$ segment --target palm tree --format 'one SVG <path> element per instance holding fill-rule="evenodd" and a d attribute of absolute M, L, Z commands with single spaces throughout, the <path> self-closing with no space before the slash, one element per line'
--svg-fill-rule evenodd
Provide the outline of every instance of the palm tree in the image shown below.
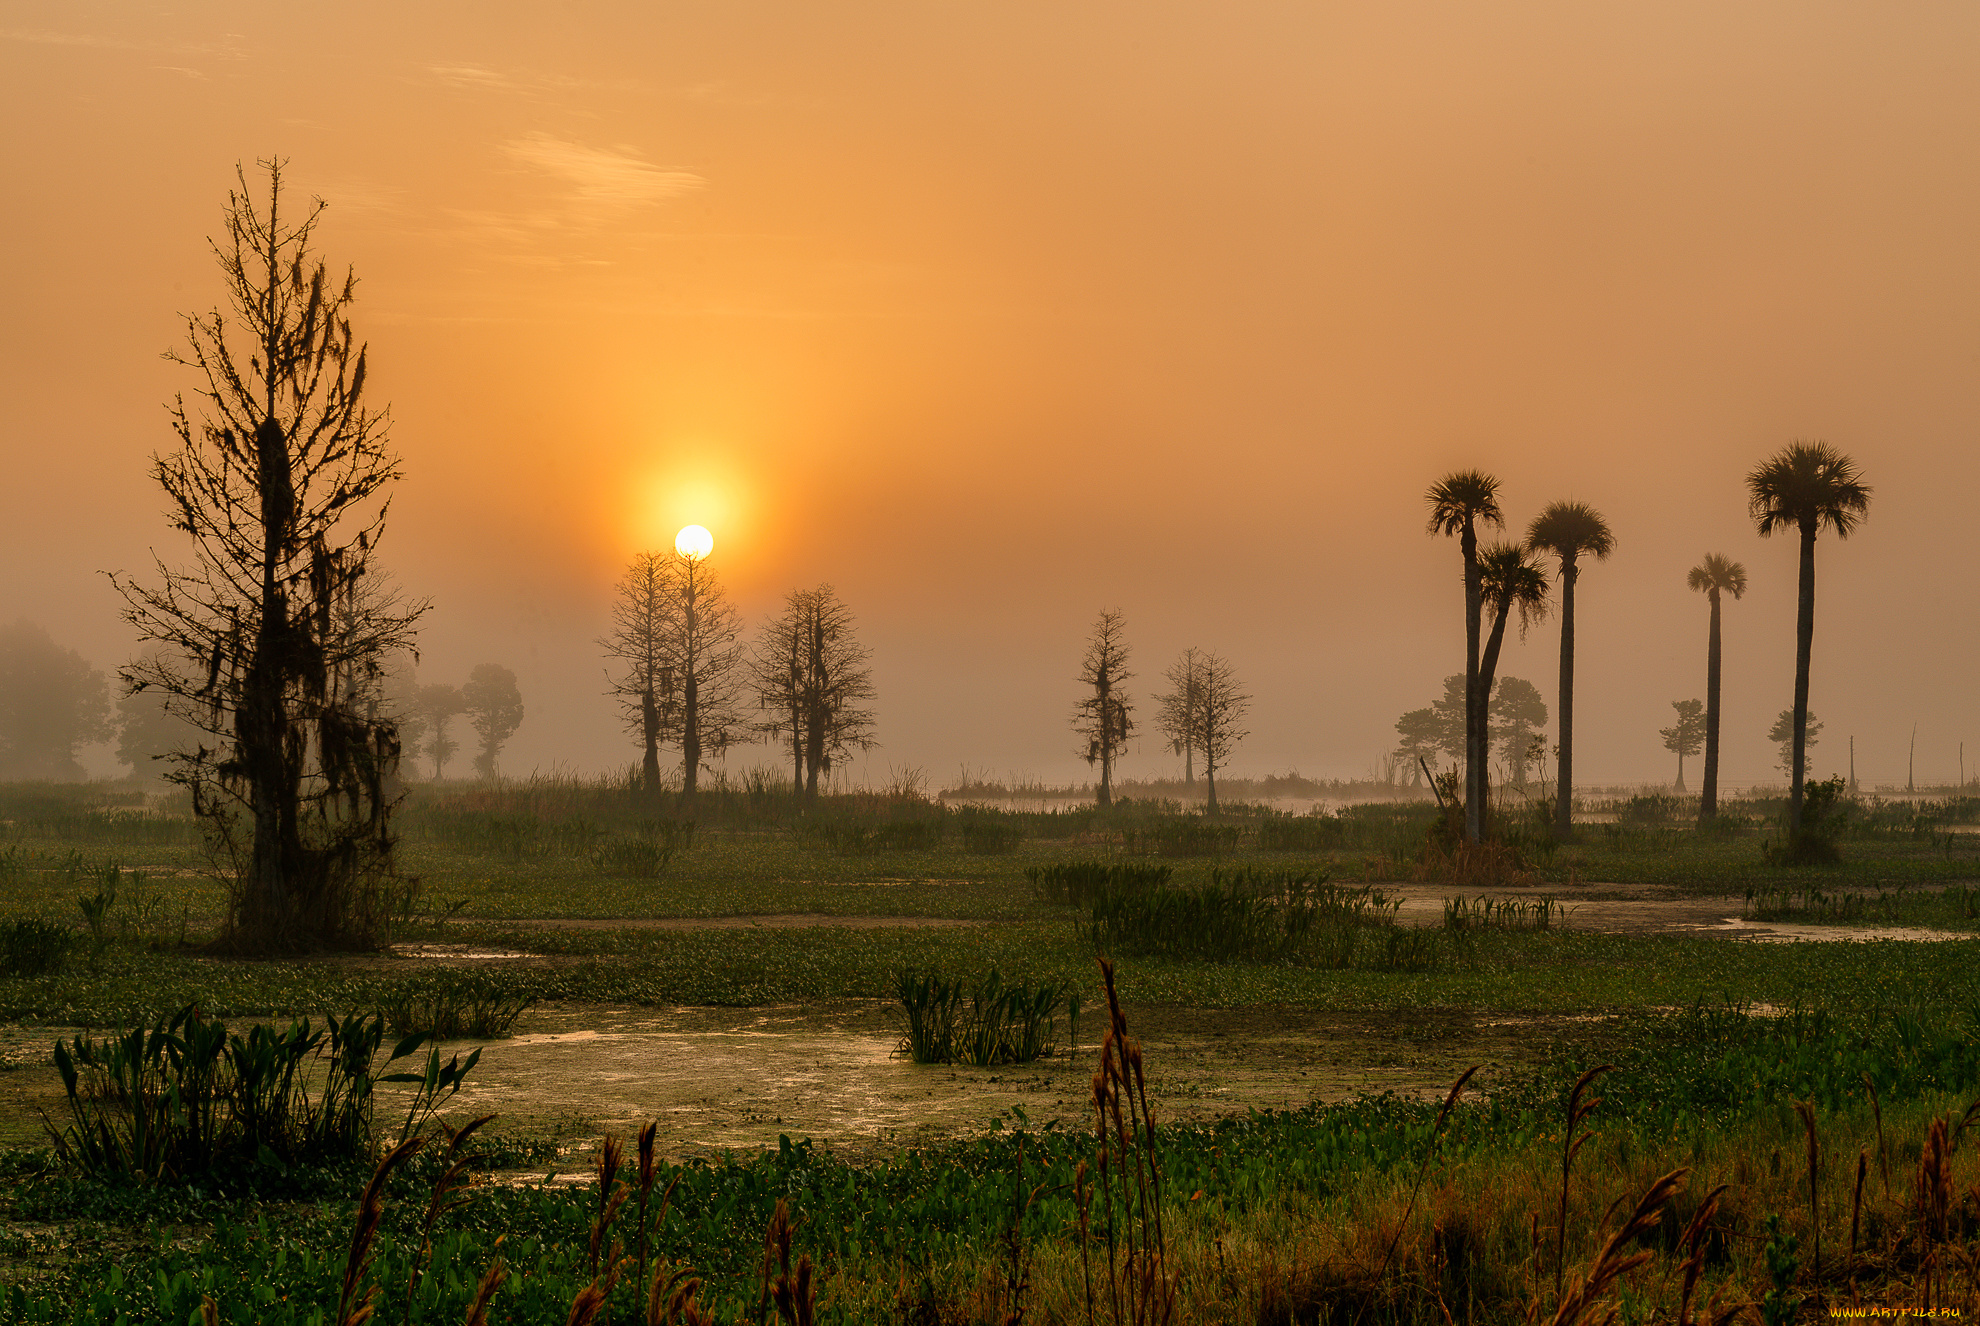
<path fill-rule="evenodd" d="M 1763 537 L 1790 526 L 1800 532 L 1796 676 L 1793 707 L 1792 778 L 1789 814 L 1790 839 L 1799 834 L 1804 796 L 1806 730 L 1815 597 L 1815 540 L 1824 524 L 1845 539 L 1867 513 L 1871 489 L 1861 482 L 1853 461 L 1823 441 L 1793 442 L 1748 475 L 1749 510 Z"/>
<path fill-rule="evenodd" d="M 1748 584 L 1745 566 L 1720 554 L 1710 553 L 1688 573 L 1687 582 L 1690 588 L 1707 594 L 1710 606 L 1704 768 L 1700 814 L 1701 825 L 1715 817 L 1720 747 L 1721 645 L 1721 594 L 1730 593 L 1735 600 L 1742 598 Z"/>
<path fill-rule="evenodd" d="M 1531 623 L 1545 616 L 1548 581 L 1543 569 L 1531 560 L 1525 547 L 1503 542 L 1483 551 L 1478 559 L 1482 599 L 1492 610 L 1492 626 L 1480 660 L 1477 686 L 1479 695 L 1489 697 L 1493 688 L 1507 620 L 1516 607 L 1520 617 L 1522 637 Z M 1485 802 L 1488 747 L 1485 732 L 1481 730 L 1474 745 L 1468 745 L 1468 756 L 1476 757 L 1481 808 Z"/>
<path fill-rule="evenodd" d="M 1614 538 L 1603 517 L 1585 502 L 1559 501 L 1550 504 L 1530 523 L 1526 544 L 1532 551 L 1550 553 L 1558 557 L 1562 584 L 1559 683 L 1559 732 L 1555 819 L 1555 837 L 1564 841 L 1572 837 L 1572 755 L 1575 628 L 1574 595 L 1579 573 L 1579 559 L 1585 554 L 1604 561 L 1614 549 Z"/>
<path fill-rule="evenodd" d="M 1432 535 L 1458 536 L 1465 567 L 1466 641 L 1466 725 L 1465 832 L 1467 841 L 1482 841 L 1484 820 L 1484 798 L 1486 698 L 1478 693 L 1482 604 L 1481 576 L 1477 545 L 1477 525 L 1480 521 L 1502 529 L 1505 521 L 1497 500 L 1498 480 L 1479 470 L 1453 472 L 1431 486 L 1426 495 L 1431 511 L 1428 529 Z"/>

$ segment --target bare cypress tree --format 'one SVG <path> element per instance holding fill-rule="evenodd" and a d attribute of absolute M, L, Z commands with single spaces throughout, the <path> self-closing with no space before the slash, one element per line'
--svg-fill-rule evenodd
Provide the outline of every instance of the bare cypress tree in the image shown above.
<path fill-rule="evenodd" d="M 1118 610 L 1106 610 L 1098 618 L 1084 656 L 1078 679 L 1093 691 L 1076 706 L 1072 727 L 1087 742 L 1081 756 L 1100 769 L 1098 805 L 1111 806 L 1113 764 L 1121 747 L 1132 732 L 1131 704 L 1122 689 L 1122 683 L 1134 674 L 1127 671 L 1128 650 L 1124 640 L 1124 617 Z"/>
<path fill-rule="evenodd" d="M 266 161 L 266 208 L 256 207 L 241 169 L 229 198 L 226 239 L 213 243 L 232 309 L 187 317 L 187 346 L 166 356 L 201 375 L 196 414 L 178 397 L 171 412 L 180 447 L 154 459 L 153 474 L 170 498 L 173 525 L 193 540 L 193 562 L 182 570 L 158 561 L 156 584 L 112 575 L 140 638 L 164 646 L 120 671 L 129 690 L 161 692 L 170 711 L 216 741 L 178 756 L 170 779 L 183 784 L 233 870 L 230 939 L 239 947 L 262 950 L 371 944 L 381 936 L 394 874 L 388 783 L 401 753 L 395 726 L 373 704 L 386 654 L 411 648 L 412 627 L 427 605 L 404 603 L 378 583 L 373 564 L 399 462 L 388 448 L 388 413 L 365 405 L 367 359 L 347 320 L 356 278 L 333 280 L 310 246 L 324 203 L 312 202 L 292 221 L 285 212 L 281 161 Z"/>
<path fill-rule="evenodd" d="M 1207 792 L 1207 809 L 1214 813 L 1218 807 L 1215 780 L 1218 770 L 1226 766 L 1235 745 L 1249 733 L 1239 727 L 1252 698 L 1242 691 L 1234 669 L 1227 660 L 1212 652 L 1191 649 L 1164 674 L 1175 689 L 1157 699 L 1165 733 L 1174 721 L 1182 743 L 1203 755 Z"/>
<path fill-rule="evenodd" d="M 741 643 L 742 621 L 703 557 L 676 553 L 670 564 L 681 608 L 677 632 L 670 642 L 669 657 L 681 686 L 680 722 L 675 734 L 683 754 L 683 798 L 692 798 L 696 794 L 699 771 L 708 755 L 718 755 L 743 738 L 748 729 L 740 710 L 744 649 Z"/>
<path fill-rule="evenodd" d="M 1201 702 L 1202 660 L 1197 649 L 1190 648 L 1162 674 L 1172 688 L 1156 698 L 1158 728 L 1175 752 L 1183 754 L 1185 761 L 1185 785 L 1194 785 L 1194 756 L 1197 749 L 1194 716 Z"/>
<path fill-rule="evenodd" d="M 641 778 L 643 790 L 651 796 L 660 790 L 661 776 L 658 753 L 664 734 L 677 725 L 675 672 L 669 657 L 669 643 L 678 633 L 679 604 L 665 555 L 645 551 L 635 556 L 617 585 L 611 633 L 599 642 L 608 657 L 621 666 L 610 678 L 610 693 L 620 701 L 629 730 L 638 736 L 642 744 Z"/>
<path fill-rule="evenodd" d="M 759 732 L 791 741 L 795 791 L 815 804 L 819 776 L 853 751 L 872 748 L 874 715 L 862 705 L 874 697 L 868 651 L 854 638 L 854 617 L 829 584 L 809 590 L 793 590 L 787 597 L 784 613 L 769 625 L 752 658 L 751 668 L 760 708 L 778 712 L 778 719 L 758 724 Z"/>

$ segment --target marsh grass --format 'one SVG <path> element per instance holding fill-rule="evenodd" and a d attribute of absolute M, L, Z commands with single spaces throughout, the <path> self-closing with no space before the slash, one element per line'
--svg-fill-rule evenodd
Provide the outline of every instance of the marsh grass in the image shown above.
<path fill-rule="evenodd" d="M 986 975 L 972 979 L 944 976 L 929 969 L 905 969 L 896 976 L 895 991 L 904 1030 L 897 1054 L 919 1064 L 959 1064 L 982 1067 L 1033 1062 L 1051 1051 L 1057 1015 L 1065 1012 L 1076 1018 L 1079 1003 L 1068 981 L 1005 981 L 994 967 Z"/>
<path fill-rule="evenodd" d="M 534 996 L 517 988 L 517 983 L 502 973 L 480 970 L 444 972 L 399 983 L 382 999 L 381 1010 L 394 1035 L 441 1041 L 461 1039 L 496 1039 L 510 1037 L 517 1018 L 536 1001 Z"/>
<path fill-rule="evenodd" d="M 1024 873 L 1034 897 L 1046 902 L 1087 907 L 1103 896 L 1142 893 L 1167 885 L 1173 876 L 1173 867 L 1085 860 L 1075 860 L 1044 866 L 1027 867 Z"/>
<path fill-rule="evenodd" d="M 1508 930 L 1547 930 L 1566 919 L 1567 908 L 1551 896 L 1534 899 L 1481 897 L 1468 901 L 1461 897 L 1446 898 L 1443 910 L 1443 924 L 1446 930 L 1457 931 L 1483 929 Z"/>
<path fill-rule="evenodd" d="M 67 965 L 77 944 L 74 930 L 43 920 L 29 918 L 0 923 L 0 976 L 37 977 L 59 974 Z"/>
<path fill-rule="evenodd" d="M 441 1067 L 434 1051 L 427 1074 L 378 1074 L 373 1066 L 383 1044 L 386 1020 L 379 1014 L 328 1017 L 320 1029 L 304 1018 L 284 1028 L 255 1024 L 242 1036 L 190 1006 L 152 1024 L 100 1039 L 78 1036 L 55 1043 L 54 1060 L 67 1097 L 69 1124 L 48 1129 L 60 1159 L 87 1174 L 157 1184 L 362 1158 L 370 1148 L 374 1090 L 378 1082 L 412 1081 L 418 1086 L 402 1137 L 413 1130 L 443 1095 L 451 1095 L 479 1055 Z M 415 1035 L 395 1045 L 386 1066 L 415 1053 L 424 1039 Z"/>
<path fill-rule="evenodd" d="M 664 820 L 642 820 L 633 824 L 627 834 L 607 840 L 595 849 L 592 859 L 599 872 L 605 876 L 652 880 L 659 878 L 674 859 L 692 848 L 697 830 L 694 821 Z"/>

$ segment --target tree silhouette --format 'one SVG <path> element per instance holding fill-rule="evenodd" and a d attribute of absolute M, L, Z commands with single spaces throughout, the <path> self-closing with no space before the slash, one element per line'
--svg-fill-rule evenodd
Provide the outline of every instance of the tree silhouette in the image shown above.
<path fill-rule="evenodd" d="M 1465 710 L 1466 714 L 1465 783 L 1465 833 L 1467 841 L 1476 842 L 1482 840 L 1485 814 L 1486 700 L 1490 688 L 1479 688 L 1483 601 L 1476 529 L 1481 522 L 1502 529 L 1505 521 L 1497 499 L 1498 480 L 1477 470 L 1452 472 L 1432 485 L 1426 495 L 1431 511 L 1428 528 L 1431 535 L 1458 536 L 1464 565 L 1466 632 Z"/>
<path fill-rule="evenodd" d="M 1558 755 L 1555 818 L 1555 836 L 1564 841 L 1572 836 L 1573 775 L 1572 770 L 1575 627 L 1575 591 L 1583 555 L 1604 561 L 1613 551 L 1614 539 L 1603 517 L 1583 502 L 1557 501 L 1545 508 L 1530 524 L 1526 542 L 1533 551 L 1550 553 L 1558 558 L 1562 588 L 1559 680 Z"/>
<path fill-rule="evenodd" d="M 480 746 L 473 764 L 479 777 L 492 780 L 497 776 L 497 763 L 501 749 L 519 728 L 525 713 L 517 679 L 513 670 L 499 664 L 485 663 L 475 667 L 460 692 L 464 707 Z"/>
<path fill-rule="evenodd" d="M 1816 745 L 1823 726 L 1822 721 L 1812 711 L 1804 715 L 1805 721 L 1797 726 L 1793 709 L 1783 709 L 1768 731 L 1768 740 L 1778 745 L 1777 764 L 1790 778 L 1794 775 L 1798 759 L 1804 768 L 1808 762 L 1806 752 Z M 1796 732 L 1802 733 L 1801 754 L 1797 756 Z"/>
<path fill-rule="evenodd" d="M 819 777 L 853 752 L 873 747 L 874 713 L 863 706 L 874 697 L 868 651 L 855 639 L 855 618 L 829 584 L 807 590 L 792 590 L 786 599 L 784 612 L 768 626 L 750 662 L 759 707 L 779 716 L 757 725 L 765 735 L 789 741 L 793 759 L 794 792 L 815 804 Z"/>
<path fill-rule="evenodd" d="M 173 525 L 192 539 L 192 566 L 174 570 L 159 560 L 153 585 L 112 575 L 138 637 L 162 647 L 119 671 L 130 690 L 157 690 L 174 714 L 215 740 L 180 755 L 169 777 L 189 787 L 195 810 L 232 866 L 230 937 L 237 946 L 273 950 L 375 942 L 384 924 L 384 892 L 394 879 L 388 783 L 400 756 L 396 730 L 374 703 L 383 657 L 409 645 L 424 604 L 405 605 L 376 585 L 372 562 L 387 519 L 386 489 L 400 472 L 387 444 L 387 414 L 364 403 L 368 359 L 349 322 L 356 278 L 333 279 L 310 248 L 321 202 L 292 219 L 284 199 L 281 162 L 267 160 L 266 206 L 256 206 L 242 170 L 229 200 L 226 240 L 214 244 L 232 311 L 189 316 L 187 346 L 168 357 L 201 375 L 196 417 L 180 397 L 171 412 L 180 447 L 154 459 L 153 474 L 168 496 Z"/>
<path fill-rule="evenodd" d="M 1710 606 L 1707 689 L 1705 717 L 1705 756 L 1700 813 L 1701 824 L 1716 817 L 1720 746 L 1721 689 L 1721 603 L 1723 593 L 1730 593 L 1735 600 L 1742 598 L 1748 584 L 1746 571 L 1743 565 L 1717 553 L 1709 553 L 1688 573 L 1687 582 L 1691 589 L 1706 593 Z"/>
<path fill-rule="evenodd" d="M 449 726 L 452 720 L 467 711 L 467 705 L 461 688 L 448 683 L 432 683 L 418 687 L 415 703 L 426 737 L 426 749 L 434 761 L 434 780 L 443 779 L 445 763 L 459 750 L 459 742 L 450 735 Z"/>
<path fill-rule="evenodd" d="M 1663 739 L 1665 748 L 1678 756 L 1678 769 L 1673 791 L 1681 795 L 1685 790 L 1683 773 L 1685 757 L 1698 754 L 1705 736 L 1706 724 L 1703 702 L 1694 699 L 1671 702 L 1677 714 L 1677 720 L 1671 727 L 1658 730 Z"/>
<path fill-rule="evenodd" d="M 1527 784 L 1527 765 L 1534 756 L 1536 742 L 1543 751 L 1545 743 L 1539 743 L 1539 731 L 1546 727 L 1549 717 L 1548 708 L 1537 687 L 1524 679 L 1508 676 L 1497 680 L 1488 709 L 1493 743 L 1510 769 L 1513 783 L 1522 788 Z"/>
<path fill-rule="evenodd" d="M 85 778 L 85 770 L 75 757 L 80 746 L 111 735 L 108 679 L 104 673 L 92 667 L 78 652 L 61 647 L 44 627 L 22 620 L 0 630 L 0 778 L 69 781 Z"/>
<path fill-rule="evenodd" d="M 1545 617 L 1548 582 L 1543 570 L 1531 560 L 1526 548 L 1505 542 L 1488 548 L 1479 555 L 1481 596 L 1492 615 L 1492 624 L 1481 658 L 1473 694 L 1488 701 L 1491 696 L 1508 618 L 1516 611 L 1520 617 L 1522 637 L 1532 622 Z M 1481 770 L 1486 769 L 1490 731 L 1487 724 L 1480 721 L 1468 735 L 1468 751 Z M 1482 804 L 1487 794 L 1486 781 L 1481 771 L 1477 790 Z M 1489 713 L 1487 703 L 1476 706 L 1481 713 Z"/>
<path fill-rule="evenodd" d="M 1214 813 L 1218 807 L 1215 778 L 1218 770 L 1226 766 L 1236 744 L 1249 734 L 1239 726 L 1248 711 L 1251 697 L 1239 689 L 1240 683 L 1232 665 L 1216 653 L 1191 648 L 1164 674 L 1173 689 L 1157 698 L 1164 733 L 1186 749 L 1202 752 L 1207 786 L 1207 810 Z"/>
<path fill-rule="evenodd" d="M 1795 689 L 1794 693 L 1789 835 L 1800 833 L 1805 783 L 1805 755 L 1815 599 L 1815 543 L 1820 528 L 1829 527 L 1839 539 L 1847 538 L 1866 514 L 1872 489 L 1861 482 L 1854 463 L 1824 441 L 1791 443 L 1748 475 L 1749 510 L 1764 538 L 1779 529 L 1793 528 L 1800 536 Z"/>
<path fill-rule="evenodd" d="M 1194 717 L 1201 702 L 1203 660 L 1198 650 L 1190 648 L 1162 674 L 1172 689 L 1156 697 L 1158 729 L 1168 741 L 1172 750 L 1183 755 L 1185 760 L 1185 785 L 1194 785 L 1194 755 L 1197 749 Z"/>
<path fill-rule="evenodd" d="M 677 613 L 668 620 L 669 632 L 663 639 L 663 663 L 679 686 L 680 704 L 662 715 L 675 720 L 662 730 L 682 748 L 684 801 L 696 796 L 699 774 L 708 756 L 722 754 L 748 731 L 739 708 L 743 678 L 744 649 L 740 641 L 742 623 L 705 558 L 676 552 L 665 564 Z"/>
<path fill-rule="evenodd" d="M 619 700 L 629 730 L 638 736 L 642 745 L 641 784 L 648 796 L 656 795 L 662 786 L 658 752 L 664 734 L 674 724 L 677 699 L 674 670 L 669 660 L 669 642 L 677 632 L 678 601 L 669 576 L 667 556 L 649 551 L 636 554 L 615 588 L 612 631 L 599 643 L 608 657 L 620 665 L 618 672 L 608 675 L 610 694 Z"/>
<path fill-rule="evenodd" d="M 1121 686 L 1133 674 L 1126 670 L 1129 652 L 1124 640 L 1124 617 L 1118 610 L 1105 610 L 1098 617 L 1083 658 L 1078 679 L 1093 692 L 1076 705 L 1072 727 L 1086 744 L 1079 753 L 1091 765 L 1098 765 L 1101 773 L 1096 802 L 1102 807 L 1111 806 L 1113 766 L 1120 749 L 1133 729 L 1131 704 Z"/>

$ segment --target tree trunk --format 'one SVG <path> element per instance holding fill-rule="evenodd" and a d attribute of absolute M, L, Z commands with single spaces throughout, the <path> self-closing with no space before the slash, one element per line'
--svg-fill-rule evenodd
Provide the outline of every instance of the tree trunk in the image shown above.
<path fill-rule="evenodd" d="M 1707 723 L 1705 756 L 1700 815 L 1701 824 L 1716 818 L 1720 744 L 1721 648 L 1721 600 L 1719 588 L 1715 585 L 1708 591 L 1710 618 L 1708 642 Z"/>
<path fill-rule="evenodd" d="M 256 441 L 263 544 L 260 620 L 235 726 L 239 753 L 244 764 L 253 807 L 254 835 L 244 901 L 248 925 L 279 944 L 289 936 L 295 920 L 296 902 L 290 892 L 289 866 L 300 858 L 296 778 L 289 774 L 289 724 L 284 699 L 290 644 L 287 599 L 276 577 L 294 515 L 295 501 L 286 435 L 271 416 L 257 426 Z"/>
<path fill-rule="evenodd" d="M 1485 702 L 1478 694 L 1482 605 L 1481 573 L 1477 558 L 1477 540 L 1472 519 L 1468 516 L 1461 537 L 1461 550 L 1465 565 L 1465 589 L 1467 646 L 1465 704 L 1465 838 L 1470 842 L 1482 841 L 1484 814 L 1482 779 L 1485 758 L 1481 749 L 1485 724 Z"/>
<path fill-rule="evenodd" d="M 1496 667 L 1502 646 L 1506 620 L 1512 608 L 1509 603 L 1495 605 L 1495 619 L 1479 667 L 1477 683 L 1481 695 L 1488 701 L 1495 679 Z M 1489 793 L 1489 769 L 1485 759 L 1490 750 L 1481 743 L 1479 749 L 1478 775 L 1475 781 L 1480 811 L 1480 837 L 1472 841 L 1482 841 L 1489 817 L 1488 799 Z"/>
<path fill-rule="evenodd" d="M 1676 780 L 1674 786 L 1674 794 L 1681 796 L 1685 793 L 1684 776 L 1684 752 L 1678 751 L 1678 766 Z"/>
<path fill-rule="evenodd" d="M 1215 781 L 1215 764 L 1206 760 L 1206 770 L 1207 798 L 1206 811 L 1210 814 L 1217 813 L 1218 805 Z"/>
<path fill-rule="evenodd" d="M 792 748 L 794 767 L 793 796 L 802 796 L 805 788 L 805 752 L 802 738 L 801 715 L 794 705 L 791 718 Z"/>
<path fill-rule="evenodd" d="M 1183 751 L 1185 758 L 1185 785 L 1193 786 L 1194 781 L 1193 764 L 1193 746 L 1191 742 L 1185 741 Z"/>
<path fill-rule="evenodd" d="M 1816 526 L 1812 519 L 1802 523 L 1799 575 L 1796 674 L 1792 719 L 1792 768 L 1789 819 L 1790 837 L 1800 834 L 1806 773 L 1805 756 L 1815 594 L 1815 552 Z"/>
<path fill-rule="evenodd" d="M 1572 773 L 1574 656 L 1575 640 L 1574 592 L 1578 574 L 1575 556 L 1571 553 L 1562 556 L 1562 619 L 1559 672 L 1559 733 L 1554 834 L 1558 841 L 1566 842 L 1573 838 L 1573 777 Z"/>
<path fill-rule="evenodd" d="M 1110 679 L 1103 668 L 1097 681 L 1100 766 L 1101 775 L 1096 804 L 1104 808 L 1112 805 L 1111 776 L 1113 737 Z"/>
<path fill-rule="evenodd" d="M 691 801 L 697 792 L 698 772 L 701 761 L 697 674 L 700 664 L 696 602 L 695 567 L 690 563 L 685 595 L 685 634 L 687 646 L 683 660 L 683 721 L 682 740 L 683 762 L 683 801 Z"/>
<path fill-rule="evenodd" d="M 658 755 L 659 717 L 653 689 L 649 683 L 641 692 L 641 708 L 643 743 L 642 788 L 648 796 L 656 795 L 660 787 L 660 771 Z"/>

